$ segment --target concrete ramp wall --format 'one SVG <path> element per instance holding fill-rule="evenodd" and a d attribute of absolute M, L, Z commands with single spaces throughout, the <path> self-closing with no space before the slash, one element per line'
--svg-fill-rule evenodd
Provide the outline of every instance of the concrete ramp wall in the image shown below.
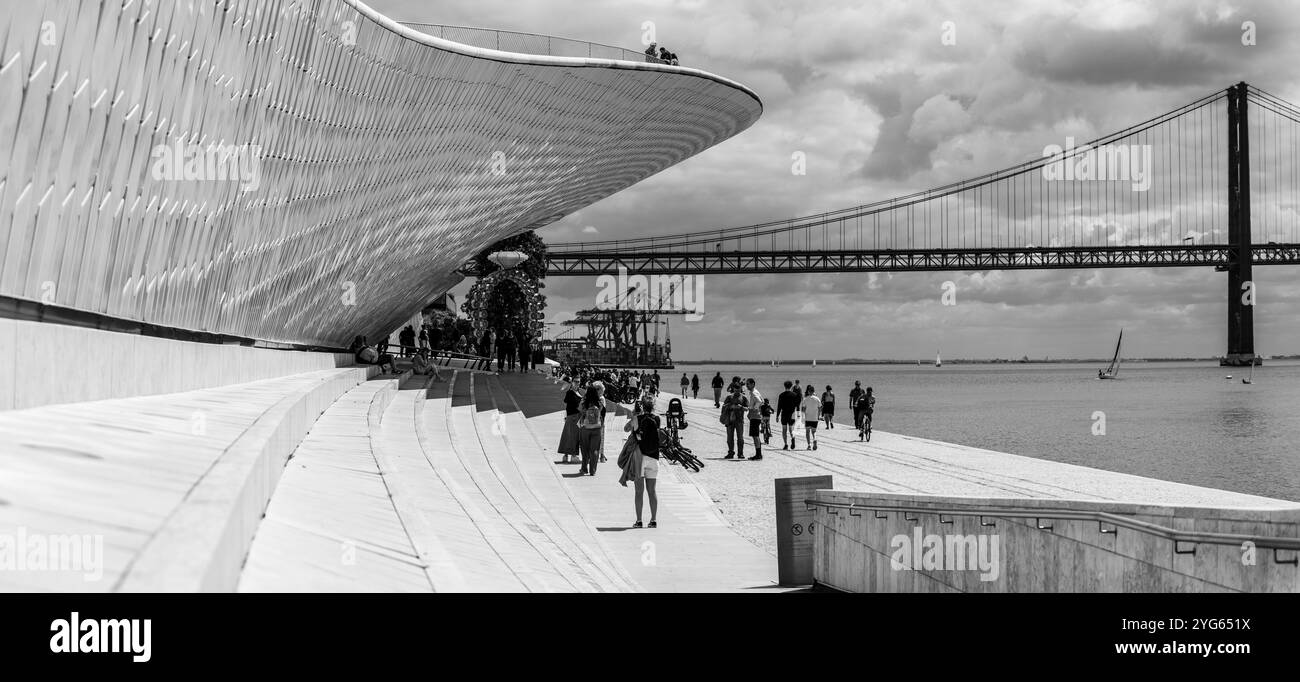
<path fill-rule="evenodd" d="M 1300 569 L 1295 565 L 1296 549 L 1270 549 L 1270 539 L 1293 548 L 1300 540 L 1300 504 L 1222 493 L 1246 501 L 1239 507 L 1188 506 L 1032 498 L 1005 499 L 849 492 L 817 490 L 814 505 L 815 541 L 814 574 L 819 585 L 856 592 L 1300 592 Z M 1254 537 L 1253 546 L 1226 536 Z M 1154 486 L 1170 485 L 1152 480 Z"/>

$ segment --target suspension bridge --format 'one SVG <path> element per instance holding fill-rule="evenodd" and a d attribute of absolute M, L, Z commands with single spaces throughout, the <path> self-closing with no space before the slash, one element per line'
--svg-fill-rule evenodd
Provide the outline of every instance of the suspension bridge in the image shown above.
<path fill-rule="evenodd" d="M 1078 145 L 1072 139 L 1028 162 L 933 189 L 827 213 L 742 226 L 671 235 L 548 245 L 548 275 L 585 276 L 626 271 L 644 275 L 845 272 L 878 272 L 1109 268 L 1212 267 L 1228 276 L 1229 329 L 1226 365 L 1257 363 L 1253 345 L 1253 265 L 1300 264 L 1300 107 L 1243 82 L 1112 134 Z"/>

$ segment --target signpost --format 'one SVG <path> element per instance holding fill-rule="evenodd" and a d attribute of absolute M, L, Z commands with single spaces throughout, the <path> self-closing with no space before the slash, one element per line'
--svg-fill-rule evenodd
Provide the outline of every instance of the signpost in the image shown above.
<path fill-rule="evenodd" d="M 814 522 L 814 513 L 806 508 L 804 500 L 812 497 L 815 490 L 833 488 L 833 476 L 818 476 L 776 479 L 775 484 L 778 557 L 778 576 L 780 585 L 807 585 L 813 583 L 814 540 L 817 529 Z"/>

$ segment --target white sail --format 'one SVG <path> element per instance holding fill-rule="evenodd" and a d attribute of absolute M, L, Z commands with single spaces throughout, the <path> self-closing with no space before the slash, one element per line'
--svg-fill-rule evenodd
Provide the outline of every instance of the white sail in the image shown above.
<path fill-rule="evenodd" d="M 1113 379 L 1117 377 L 1122 361 L 1122 356 L 1121 352 L 1122 346 L 1123 330 L 1121 329 L 1112 360 L 1105 370 L 1099 373 L 1099 378 L 1108 379 Z"/>
<path fill-rule="evenodd" d="M 941 367 L 942 365 L 941 358 L 941 354 L 937 352 L 936 357 L 935 366 L 937 367 Z"/>

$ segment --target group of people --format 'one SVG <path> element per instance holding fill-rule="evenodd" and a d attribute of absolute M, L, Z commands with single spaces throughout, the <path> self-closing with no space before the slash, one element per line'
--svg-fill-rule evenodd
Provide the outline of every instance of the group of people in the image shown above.
<path fill-rule="evenodd" d="M 762 460 L 761 446 L 771 442 L 771 418 L 774 412 L 780 423 L 784 450 L 797 449 L 798 425 L 802 422 L 807 450 L 816 450 L 818 425 L 824 422 L 826 429 L 833 429 L 837 398 L 831 385 L 827 385 L 819 398 L 813 385 L 801 386 L 799 380 L 783 382 L 784 391 L 778 395 L 775 409 L 757 390 L 753 377 L 743 381 L 737 375 L 728 385 L 719 371 L 713 379 L 715 406 L 721 410 L 720 421 L 727 429 L 728 454 L 725 459 L 744 458 L 744 437 L 752 438 L 755 454 L 747 459 Z M 856 381 L 850 393 L 849 401 L 860 440 L 869 439 L 876 400 L 872 387 L 862 388 L 860 381 Z M 727 392 L 726 399 L 722 398 L 724 385 Z"/>
<path fill-rule="evenodd" d="M 477 354 L 490 359 L 495 358 L 497 363 L 496 367 L 498 372 L 526 372 L 537 366 L 530 336 L 518 330 L 498 333 L 497 329 L 490 329 L 480 337 L 477 347 Z"/>
<path fill-rule="evenodd" d="M 606 463 L 603 438 L 608 409 L 606 381 L 621 381 L 628 386 L 634 375 L 641 382 L 641 376 L 626 370 L 610 370 L 591 367 L 580 368 L 569 366 L 581 370 L 578 375 L 560 375 L 565 411 L 565 420 L 558 449 L 566 465 L 576 458 L 581 462 L 579 476 L 595 476 L 599 464 Z M 629 435 L 619 456 L 620 483 L 625 486 L 629 480 L 634 483 L 636 518 L 633 528 L 656 528 L 658 504 L 655 484 L 658 476 L 660 419 L 654 414 L 657 389 L 647 374 L 639 398 L 634 401 L 634 410 L 624 428 Z M 643 525 L 643 508 L 647 491 L 651 518 L 647 526 Z"/>
<path fill-rule="evenodd" d="M 357 335 L 348 350 L 353 354 L 356 363 L 362 365 L 377 365 L 382 372 L 398 374 L 394 356 L 386 351 L 387 343 L 382 342 L 376 345 L 370 344 L 365 336 Z M 428 348 L 421 348 L 412 354 L 411 367 L 414 374 L 423 375 L 431 375 L 440 381 L 444 379 L 439 368 Z"/>
<path fill-rule="evenodd" d="M 698 394 L 700 387 L 700 381 L 697 373 L 689 377 L 684 373 L 680 381 L 681 395 L 684 399 L 688 394 L 688 389 L 691 393 L 691 397 L 698 398 Z"/>
<path fill-rule="evenodd" d="M 456 320 L 448 318 L 440 322 L 425 322 L 417 329 L 411 324 L 398 331 L 399 357 L 413 357 L 423 350 L 432 352 L 449 351 L 469 353 L 472 349 L 467 336 L 460 330 Z M 389 341 L 387 337 L 378 343 L 380 353 L 388 351 Z"/>
<path fill-rule="evenodd" d="M 582 387 L 597 381 L 612 389 L 617 397 L 632 394 L 638 398 L 643 392 L 649 392 L 653 397 L 658 395 L 661 378 L 658 372 L 640 371 L 625 369 L 614 369 L 598 367 L 584 361 L 565 361 L 552 368 L 552 378 L 567 377 Z M 638 400 L 628 400 L 624 402 L 634 403 Z"/>
<path fill-rule="evenodd" d="M 659 48 L 656 42 L 651 42 L 645 51 L 647 63 L 660 63 L 678 66 L 679 62 L 677 55 L 669 51 L 665 48 Z"/>

